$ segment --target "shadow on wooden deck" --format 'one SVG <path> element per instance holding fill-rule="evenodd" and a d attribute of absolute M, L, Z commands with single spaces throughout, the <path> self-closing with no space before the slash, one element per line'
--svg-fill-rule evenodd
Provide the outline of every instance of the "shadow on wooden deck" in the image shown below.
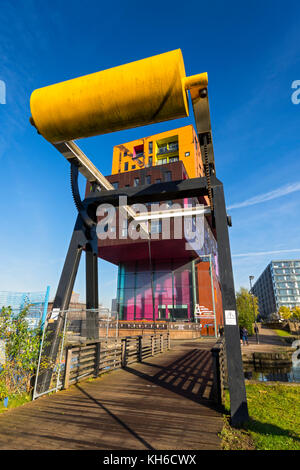
<path fill-rule="evenodd" d="M 124 367 L 124 370 L 150 382 L 153 384 L 166 389 L 198 403 L 200 402 L 208 407 L 220 411 L 219 407 L 212 401 L 212 383 L 213 379 L 211 354 L 209 350 L 192 349 L 175 361 L 165 366 L 146 361 L 142 361 L 139 365 L 149 366 L 151 368 L 156 368 L 160 370 L 153 375 L 145 372 L 145 367 L 142 372 L 139 367 L 135 369 L 134 364 Z"/>

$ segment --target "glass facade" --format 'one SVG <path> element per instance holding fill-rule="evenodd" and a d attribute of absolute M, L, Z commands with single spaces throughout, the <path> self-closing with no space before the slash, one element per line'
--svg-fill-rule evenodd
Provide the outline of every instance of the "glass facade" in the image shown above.
<path fill-rule="evenodd" d="M 152 264 L 152 266 L 141 261 L 133 263 L 121 264 L 119 268 L 118 280 L 117 309 L 120 320 L 133 321 L 145 320 L 152 321 L 169 321 L 173 322 L 194 321 L 201 323 L 203 335 L 215 335 L 215 330 L 222 322 L 223 315 L 220 285 L 213 266 L 212 257 L 204 256 L 186 263 L 178 260 L 161 260 Z"/>
<path fill-rule="evenodd" d="M 193 320 L 193 290 L 192 262 L 185 264 L 176 261 L 166 260 L 153 262 L 151 267 L 143 261 L 132 263 L 123 264 L 119 266 L 118 292 L 118 299 L 120 319 L 133 320 L 168 320 L 173 321 L 180 320 Z"/>
<path fill-rule="evenodd" d="M 287 260 L 283 261 L 273 261 L 271 264 L 271 273 L 274 286 L 274 291 L 277 308 L 280 308 L 280 306 L 286 306 L 292 309 L 296 306 L 300 306 L 300 260 Z"/>
<path fill-rule="evenodd" d="M 265 317 L 277 312 L 281 306 L 286 306 L 292 309 L 296 306 L 300 306 L 300 260 L 281 260 L 279 261 L 272 261 L 266 268 L 253 287 L 253 293 L 258 297 L 260 314 Z"/>
<path fill-rule="evenodd" d="M 117 294 L 118 315 L 121 320 L 143 320 L 194 321 L 195 305 L 203 305 L 211 311 L 214 307 L 211 297 L 213 290 L 212 285 L 219 285 L 218 276 L 217 245 L 206 219 L 204 219 L 204 242 L 197 259 L 156 259 L 151 261 L 147 259 L 124 263 L 119 263 Z M 157 228 L 155 223 L 161 223 L 161 221 L 152 221 L 151 228 L 151 233 Z M 210 275 L 205 282 L 205 277 L 210 271 L 210 263 L 215 282 Z M 222 298 L 219 290 L 215 297 Z M 207 300 L 203 293 L 208 291 Z M 214 303 L 218 302 L 215 298 Z"/>

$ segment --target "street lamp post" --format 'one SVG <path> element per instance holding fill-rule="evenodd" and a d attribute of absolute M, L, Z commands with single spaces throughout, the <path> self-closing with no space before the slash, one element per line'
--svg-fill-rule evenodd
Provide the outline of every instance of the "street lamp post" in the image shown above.
<path fill-rule="evenodd" d="M 255 322 L 255 326 L 256 340 L 257 344 L 259 344 L 259 340 L 258 331 L 256 320 L 255 308 L 254 301 L 254 295 L 252 291 L 252 281 L 254 278 L 254 276 L 249 276 L 250 286 L 250 291 L 252 298 L 253 311 L 254 315 Z"/>

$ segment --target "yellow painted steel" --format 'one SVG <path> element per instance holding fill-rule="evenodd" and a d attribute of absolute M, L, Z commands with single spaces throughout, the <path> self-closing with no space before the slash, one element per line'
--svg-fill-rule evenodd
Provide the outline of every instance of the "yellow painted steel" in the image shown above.
<path fill-rule="evenodd" d="M 183 80 L 185 89 L 191 89 L 195 87 L 199 88 L 199 89 L 207 87 L 208 83 L 208 77 L 207 73 L 200 73 L 202 74 L 192 75 L 194 76 L 185 77 Z"/>
<path fill-rule="evenodd" d="M 172 119 L 185 117 L 189 116 L 185 69 L 181 49 L 169 52 L 102 71 L 35 90 L 31 95 L 30 104 L 33 122 L 39 132 L 49 141 L 53 143 L 77 139 L 150 124 Z"/>

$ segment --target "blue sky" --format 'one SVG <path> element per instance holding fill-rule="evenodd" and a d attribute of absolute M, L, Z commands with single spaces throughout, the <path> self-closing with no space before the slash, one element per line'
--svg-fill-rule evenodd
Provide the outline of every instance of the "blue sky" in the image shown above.
<path fill-rule="evenodd" d="M 29 101 L 31 92 L 36 88 L 175 49 L 182 48 L 187 75 L 208 71 L 210 105 L 217 174 L 224 184 L 228 211 L 234 221 L 230 233 L 236 289 L 247 285 L 249 273 L 257 277 L 271 259 L 300 258 L 299 230 L 300 176 L 300 106 L 292 103 L 292 82 L 300 79 L 300 4 L 292 1 L 259 1 L 239 2 L 230 0 L 205 2 L 190 0 L 186 5 L 177 1 L 113 1 L 109 2 L 68 0 L 2 0 L 0 32 L 0 79 L 6 84 L 6 104 L 0 104 L 0 163 L 1 173 L 0 290 L 35 291 L 51 286 L 51 298 L 55 293 L 76 215 L 69 184 L 69 165 L 29 124 Z M 194 122 L 193 117 L 83 140 L 79 144 L 103 174 L 110 174 L 113 145 Z M 99 261 L 100 299 L 107 305 L 115 294 L 115 267 Z M 75 288 L 84 297 L 84 271 L 81 265 Z"/>

